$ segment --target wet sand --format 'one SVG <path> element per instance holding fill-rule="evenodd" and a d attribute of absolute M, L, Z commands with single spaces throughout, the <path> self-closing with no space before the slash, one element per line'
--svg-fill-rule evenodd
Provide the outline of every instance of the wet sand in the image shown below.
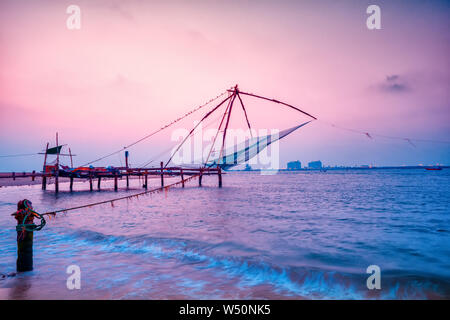
<path fill-rule="evenodd" d="M 17 173 L 17 175 L 15 179 L 11 178 L 2 178 L 5 176 L 9 176 L 12 174 L 10 173 L 0 173 L 0 187 L 16 186 L 31 185 L 41 184 L 42 182 L 42 178 L 40 177 L 35 177 L 34 181 L 33 182 L 31 177 L 20 177 L 21 173 Z M 68 178 L 59 178 L 60 183 L 67 182 L 71 179 Z M 48 178 L 47 180 L 47 184 L 54 184 L 54 178 Z"/>

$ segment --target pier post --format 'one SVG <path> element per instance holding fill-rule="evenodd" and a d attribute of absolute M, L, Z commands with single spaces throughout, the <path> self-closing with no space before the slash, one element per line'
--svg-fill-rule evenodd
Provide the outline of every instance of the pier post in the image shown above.
<path fill-rule="evenodd" d="M 222 176 L 221 169 L 218 165 L 217 169 L 218 171 L 218 185 L 220 189 L 222 186 Z"/>
<path fill-rule="evenodd" d="M 33 170 L 32 173 L 32 181 L 35 181 L 35 170 Z"/>
<path fill-rule="evenodd" d="M 33 232 L 25 231 L 21 238 L 17 240 L 17 247 L 18 245 L 17 251 L 18 255 L 16 264 L 16 268 L 17 272 L 22 272 L 29 271 L 33 270 Z"/>
<path fill-rule="evenodd" d="M 160 164 L 161 170 L 161 187 L 164 187 L 164 177 L 163 170 L 164 170 L 163 166 L 163 162 L 161 160 Z"/>
<path fill-rule="evenodd" d="M 45 175 L 46 171 L 46 164 L 47 154 L 49 143 L 47 143 L 46 148 L 46 150 L 44 158 L 43 170 L 42 183 L 42 190 L 46 190 L 46 182 L 47 180 Z"/>
<path fill-rule="evenodd" d="M 118 189 L 118 182 L 117 173 L 115 173 L 114 180 L 114 190 L 117 191 Z"/>
<path fill-rule="evenodd" d="M 72 193 L 73 189 L 73 183 L 74 179 L 72 175 L 70 177 L 70 190 Z"/>
<path fill-rule="evenodd" d="M 97 187 L 99 191 L 101 188 L 101 178 L 99 175 L 98 180 L 98 182 Z"/>
<path fill-rule="evenodd" d="M 126 175 L 126 185 L 128 189 L 129 187 L 129 178 L 128 167 L 129 169 L 128 160 L 129 152 L 127 151 L 125 151 L 125 156 L 126 170 L 127 174 Z"/>
<path fill-rule="evenodd" d="M 180 171 L 181 178 L 182 188 L 186 187 L 185 186 L 184 177 L 183 171 L 183 168 L 181 168 Z"/>
<path fill-rule="evenodd" d="M 203 174 L 202 173 L 202 169 L 200 169 L 199 182 L 199 187 L 203 186 L 202 185 L 202 178 Z"/>
<path fill-rule="evenodd" d="M 147 189 L 148 187 L 148 178 L 147 171 L 145 171 L 144 178 L 144 188 Z"/>
<path fill-rule="evenodd" d="M 17 230 L 17 253 L 16 268 L 17 272 L 22 272 L 29 271 L 33 270 L 33 231 Z M 17 204 L 17 211 L 14 215 L 19 225 L 25 217 L 24 213 L 25 207 L 24 202 L 29 200 L 24 199 Z"/>
<path fill-rule="evenodd" d="M 56 163 L 55 180 L 55 193 L 58 193 L 59 191 L 59 159 L 60 149 L 58 149 L 59 145 L 58 137 L 58 133 L 56 133 L 56 146 L 57 150 L 56 159 Z"/>
<path fill-rule="evenodd" d="M 89 177 L 90 191 L 93 191 L 93 183 L 92 174 L 90 171 Z"/>
<path fill-rule="evenodd" d="M 57 167 L 55 174 L 55 193 L 58 193 L 59 191 L 59 174 L 58 170 L 59 171 Z"/>
<path fill-rule="evenodd" d="M 12 174 L 13 180 L 16 180 L 16 176 L 14 171 Z"/>

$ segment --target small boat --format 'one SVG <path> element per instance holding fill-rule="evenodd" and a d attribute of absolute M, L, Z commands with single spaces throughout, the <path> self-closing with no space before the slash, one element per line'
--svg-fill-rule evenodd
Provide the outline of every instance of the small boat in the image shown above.
<path fill-rule="evenodd" d="M 442 167 L 438 166 L 436 167 L 426 167 L 425 169 L 429 171 L 435 171 L 442 170 Z"/>

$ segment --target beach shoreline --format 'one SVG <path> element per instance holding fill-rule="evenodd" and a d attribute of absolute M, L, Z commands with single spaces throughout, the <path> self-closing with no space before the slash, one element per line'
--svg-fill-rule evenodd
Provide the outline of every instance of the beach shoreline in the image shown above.
<path fill-rule="evenodd" d="M 23 177 L 17 176 L 15 179 L 11 178 L 4 178 L 1 176 L 11 175 L 11 173 L 0 173 L 0 188 L 4 187 L 19 186 L 42 184 L 42 177 L 35 177 L 34 182 L 31 177 Z M 48 178 L 47 180 L 47 184 L 54 184 L 54 179 Z M 59 178 L 60 183 L 61 182 L 66 182 L 70 180 L 69 178 Z"/>
<path fill-rule="evenodd" d="M 42 184 L 42 177 L 38 176 L 33 181 L 31 177 L 26 177 L 16 176 L 16 179 L 10 178 L 4 178 L 1 176 L 10 176 L 12 173 L 0 173 L 0 188 L 12 187 L 19 186 L 35 185 Z M 59 183 L 69 183 L 71 178 L 65 177 L 59 177 Z M 47 185 L 52 185 L 55 183 L 55 179 L 52 177 L 47 177 Z M 158 179 L 160 176 L 148 176 L 148 179 Z M 102 181 L 115 180 L 112 178 L 102 178 Z M 138 177 L 132 177 L 131 175 L 130 180 L 140 179 Z M 78 181 L 90 181 L 87 179 L 81 179 L 77 178 Z M 125 179 L 125 177 L 120 177 L 119 180 Z"/>

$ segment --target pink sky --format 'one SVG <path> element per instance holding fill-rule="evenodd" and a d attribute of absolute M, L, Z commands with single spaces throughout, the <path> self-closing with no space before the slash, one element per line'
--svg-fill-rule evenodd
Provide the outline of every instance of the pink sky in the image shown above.
<path fill-rule="evenodd" d="M 2 1 L 0 7 L 0 155 L 37 152 L 59 132 L 63 143 L 68 143 L 77 155 L 77 165 L 121 147 L 167 123 L 237 83 L 242 90 L 277 98 L 300 107 L 324 121 L 364 131 L 403 137 L 450 141 L 449 82 L 449 3 L 445 1 L 130 1 L 36 1 Z M 324 122 L 316 121 L 281 142 L 281 162 L 300 159 L 303 163 L 320 159 L 327 165 L 375 164 L 384 165 L 450 163 L 450 143 L 416 143 L 416 147 L 402 141 L 369 138 L 326 126 Z M 255 101 L 248 98 L 249 117 L 255 127 L 284 129 L 306 120 L 302 116 L 281 107 Z M 129 151 L 136 164 L 144 161 L 170 144 L 170 130 Z M 0 158 L 0 171 L 40 169 L 41 157 L 24 158 Z M 378 4 L 381 8 L 382 30 L 368 30 L 366 26 L 366 9 L 369 4 Z M 81 30 L 67 30 L 65 9 L 71 4 L 80 6 L 82 15 Z M 189 129 L 200 114 L 181 125 Z M 118 157 L 113 157 L 108 163 L 118 165 Z"/>

